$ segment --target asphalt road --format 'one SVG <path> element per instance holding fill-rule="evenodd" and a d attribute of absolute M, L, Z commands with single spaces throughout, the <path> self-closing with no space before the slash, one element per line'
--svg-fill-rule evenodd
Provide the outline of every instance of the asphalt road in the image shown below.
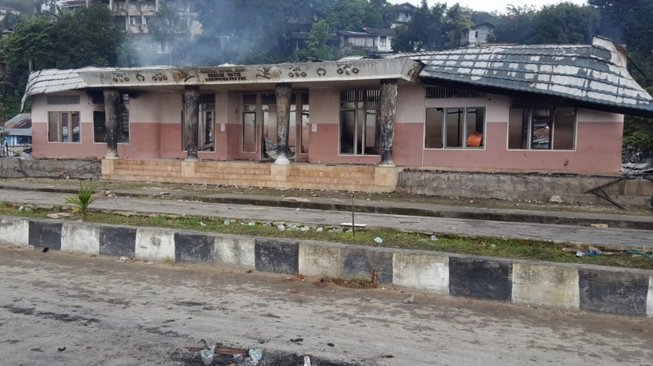
<path fill-rule="evenodd" d="M 582 244 L 622 247 L 653 248 L 653 232 L 644 230 L 606 228 L 608 229 L 565 225 L 556 225 L 443 218 L 395 215 L 357 213 L 355 222 L 371 226 L 392 228 L 404 230 L 445 234 L 516 238 Z M 112 198 L 100 197 L 91 207 L 97 209 L 166 214 L 212 216 L 237 219 L 268 221 L 280 221 L 324 225 L 338 225 L 344 222 L 351 222 L 351 214 L 347 212 L 229 204 L 122 197 Z M 0 194 L 0 201 L 22 204 L 51 205 L 62 205 L 68 194 L 1 189 Z"/>
<path fill-rule="evenodd" d="M 653 319 L 640 319 L 527 307 L 464 299 L 446 298 L 417 293 L 413 304 L 402 303 L 408 295 L 393 287 L 371 290 L 346 289 L 333 285 L 318 288 L 311 277 L 299 282 L 279 275 L 240 272 L 212 266 L 149 264 L 138 262 L 123 263 L 114 258 L 84 256 L 55 252 L 44 253 L 28 249 L 0 246 L 0 365 L 194 365 L 183 349 L 196 344 L 202 338 L 235 346 L 294 352 L 367 365 L 481 365 L 488 366 L 521 365 L 649 365 L 653 357 Z M 299 344 L 289 341 L 301 337 Z"/>

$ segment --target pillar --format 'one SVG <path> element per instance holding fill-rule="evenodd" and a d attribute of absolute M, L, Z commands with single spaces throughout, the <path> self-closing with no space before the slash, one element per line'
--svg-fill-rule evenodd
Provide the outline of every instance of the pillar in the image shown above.
<path fill-rule="evenodd" d="M 287 156 L 288 154 L 288 136 L 289 130 L 290 108 L 291 86 L 290 84 L 281 83 L 276 85 L 275 88 L 277 111 L 277 157 L 274 164 L 285 165 L 289 165 L 290 162 Z"/>
<path fill-rule="evenodd" d="M 120 127 L 119 123 L 120 105 L 122 101 L 120 92 L 116 90 L 104 90 L 103 94 L 104 98 L 105 118 L 105 127 L 106 125 L 105 139 L 107 146 L 107 150 L 106 159 L 114 159 L 118 157 L 117 144 L 119 139 Z"/>
<path fill-rule="evenodd" d="M 397 79 L 387 79 L 381 81 L 381 100 L 380 113 L 381 135 L 381 165 L 390 166 L 395 166 L 392 157 L 393 151 L 394 129 L 396 114 L 396 107 L 398 91 L 397 83 Z"/>
<path fill-rule="evenodd" d="M 199 99 L 199 87 L 193 86 L 187 86 L 184 92 L 184 134 L 185 138 L 184 143 L 184 147 L 187 152 L 187 160 L 196 160 L 198 156 L 197 152 L 198 138 Z"/>

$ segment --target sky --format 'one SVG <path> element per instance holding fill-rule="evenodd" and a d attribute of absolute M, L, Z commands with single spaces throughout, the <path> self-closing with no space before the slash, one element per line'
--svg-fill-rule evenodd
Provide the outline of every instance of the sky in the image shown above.
<path fill-rule="evenodd" d="M 545 5 L 550 5 L 565 2 L 570 2 L 579 5 L 583 5 L 587 3 L 587 0 L 428 0 L 429 7 L 436 3 L 441 3 L 446 2 L 449 6 L 458 3 L 462 6 L 468 7 L 474 10 L 491 12 L 494 11 L 504 12 L 508 5 L 520 6 L 529 5 L 534 5 L 537 9 Z M 389 0 L 390 3 L 398 4 L 408 2 L 416 6 L 420 6 L 421 0 Z"/>

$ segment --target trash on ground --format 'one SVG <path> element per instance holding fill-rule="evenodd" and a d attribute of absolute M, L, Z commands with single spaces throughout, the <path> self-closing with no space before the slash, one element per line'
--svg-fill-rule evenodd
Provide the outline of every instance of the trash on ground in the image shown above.
<path fill-rule="evenodd" d="M 69 217 L 72 215 L 69 213 L 51 213 L 47 215 L 49 218 L 56 219 L 60 219 Z"/>
<path fill-rule="evenodd" d="M 353 226 L 358 229 L 359 228 L 366 228 L 367 226 L 367 224 L 361 224 L 357 223 L 353 225 Z M 352 223 L 350 222 L 343 222 L 345 223 L 341 223 L 340 226 L 351 228 L 352 227 Z"/>
<path fill-rule="evenodd" d="M 311 366 L 311 360 L 309 356 L 304 356 L 304 366 Z"/>
<path fill-rule="evenodd" d="M 409 297 L 403 300 L 403 303 L 408 304 L 413 304 L 415 300 L 415 296 L 414 294 Z"/>
<path fill-rule="evenodd" d="M 231 221 L 230 223 L 230 220 L 224 220 L 223 223 L 223 225 L 227 226 L 230 225 Z"/>
<path fill-rule="evenodd" d="M 430 240 L 432 241 L 436 241 L 438 240 L 438 236 L 437 238 L 436 234 L 432 234 L 434 235 L 431 235 Z"/>
<path fill-rule="evenodd" d="M 595 224 L 591 224 L 590 226 L 596 228 L 608 228 L 608 224 L 600 223 L 593 223 Z"/>
<path fill-rule="evenodd" d="M 201 220 L 199 223 L 200 226 L 205 227 L 208 225 L 203 222 Z"/>
<path fill-rule="evenodd" d="M 378 244 L 379 244 L 383 243 L 383 239 L 382 238 L 377 236 L 377 237 L 374 238 L 374 242 Z"/>
<path fill-rule="evenodd" d="M 277 230 L 280 231 L 284 231 L 286 230 L 286 226 L 282 224 L 278 224 L 280 225 L 277 225 Z"/>

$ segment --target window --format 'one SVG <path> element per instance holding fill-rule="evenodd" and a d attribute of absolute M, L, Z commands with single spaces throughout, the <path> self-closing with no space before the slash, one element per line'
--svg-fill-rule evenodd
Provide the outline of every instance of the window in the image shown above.
<path fill-rule="evenodd" d="M 80 142 L 80 113 L 76 111 L 74 112 L 66 111 L 68 112 L 48 112 L 48 142 Z"/>
<path fill-rule="evenodd" d="M 426 99 L 434 99 L 457 98 L 481 98 L 486 97 L 486 94 L 471 90 L 458 88 L 446 87 L 426 87 Z"/>
<path fill-rule="evenodd" d="M 484 146 L 485 108 L 477 107 L 465 107 L 461 108 L 426 108 L 425 138 L 425 148 L 480 148 Z"/>
<path fill-rule="evenodd" d="M 102 143 L 106 142 L 106 117 L 105 112 L 99 111 L 94 111 L 93 116 L 94 138 L 94 142 L 98 143 Z"/>
<path fill-rule="evenodd" d="M 118 143 L 129 143 L 129 111 L 126 107 L 129 101 L 129 96 L 126 94 L 122 94 L 122 103 L 119 104 L 117 114 L 117 126 L 119 134 L 118 135 Z M 104 111 L 93 111 L 93 127 L 94 143 L 102 143 L 106 142 L 106 115 Z"/>
<path fill-rule="evenodd" d="M 303 154 L 308 153 L 309 123 L 310 110 L 309 107 L 308 93 L 303 92 L 292 93 L 290 104 L 289 137 L 288 147 L 290 151 L 291 155 L 298 151 Z M 297 146 L 297 138 L 300 143 L 299 149 Z M 299 113 L 296 111 L 302 111 Z"/>
<path fill-rule="evenodd" d="M 387 42 L 387 37 L 385 36 L 380 36 L 380 45 L 381 47 L 385 47 Z"/>
<path fill-rule="evenodd" d="M 252 94 L 243 96 L 243 123 L 242 134 L 243 141 L 242 152 L 256 152 L 256 134 L 257 128 L 256 105 L 257 96 Z"/>
<path fill-rule="evenodd" d="M 80 104 L 80 96 L 78 95 L 48 95 L 46 98 L 46 103 L 49 105 L 75 105 Z"/>
<path fill-rule="evenodd" d="M 203 151 L 215 151 L 215 94 L 208 94 L 204 95 L 200 95 L 199 106 L 198 146 L 198 150 Z"/>
<path fill-rule="evenodd" d="M 574 108 L 568 107 L 542 106 L 534 106 L 532 107 L 519 107 L 511 108 L 509 118 L 509 126 L 508 130 L 509 136 L 509 149 L 555 150 L 574 150 L 576 118 L 576 112 Z"/>
<path fill-rule="evenodd" d="M 378 112 L 380 104 L 380 90 L 377 89 L 373 90 L 351 90 L 341 92 L 340 121 L 340 154 L 367 155 L 379 155 L 381 126 L 378 116 Z"/>

